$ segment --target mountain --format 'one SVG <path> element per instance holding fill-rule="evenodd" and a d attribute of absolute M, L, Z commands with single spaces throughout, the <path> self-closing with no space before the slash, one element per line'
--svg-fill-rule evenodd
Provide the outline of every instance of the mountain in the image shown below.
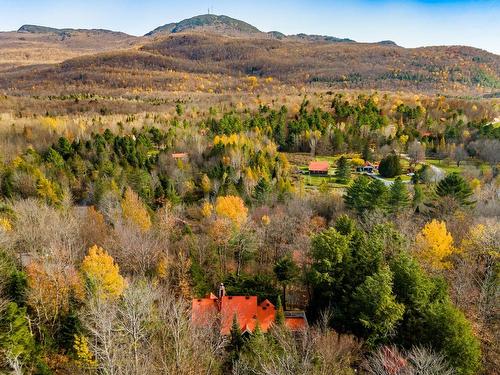
<path fill-rule="evenodd" d="M 272 82 L 299 86 L 312 85 L 336 89 L 369 89 L 429 92 L 486 93 L 500 90 L 500 56 L 476 48 L 461 46 L 445 46 L 418 48 L 403 48 L 388 40 L 375 43 L 360 43 L 347 38 L 304 34 L 288 35 L 275 31 L 265 33 L 246 23 L 226 16 L 204 15 L 161 26 L 142 38 L 105 30 L 59 29 L 30 25 L 22 26 L 18 32 L 0 33 L 0 90 L 32 93 L 41 90 L 68 92 L 90 92 L 97 88 L 102 92 L 111 89 L 126 93 L 132 90 L 168 91 L 175 87 L 179 90 L 208 90 L 206 80 L 214 79 L 228 91 L 239 89 L 247 76 L 272 77 Z"/>
<path fill-rule="evenodd" d="M 311 85 L 333 89 L 353 89 L 402 90 L 430 93 L 446 92 L 469 93 L 486 93 L 500 90 L 500 56 L 476 48 L 459 46 L 418 48 L 408 49 L 390 44 L 339 42 L 332 43 L 293 39 L 258 38 L 250 36 L 227 36 L 215 33 L 184 32 L 171 34 L 164 38 L 152 39 L 145 38 L 131 48 L 84 55 L 70 59 L 58 64 L 42 65 L 5 70 L 0 75 L 0 90 L 32 93 L 37 91 L 80 92 L 106 91 L 111 89 L 126 93 L 136 90 L 169 91 L 175 86 L 180 90 L 198 90 L 207 79 L 214 80 L 225 93 L 235 89 L 249 76 L 273 77 L 273 81 L 288 85 Z"/>
<path fill-rule="evenodd" d="M 260 33 L 260 30 L 246 22 L 222 15 L 205 14 L 183 20 L 178 23 L 170 23 L 159 27 L 147 33 L 145 36 L 153 36 L 159 34 L 179 33 L 184 31 L 200 29 L 217 31 L 227 33 Z"/>
<path fill-rule="evenodd" d="M 77 29 L 67 28 L 59 29 L 50 27 L 35 25 L 31 25 L 27 24 L 20 27 L 17 31 L 19 33 L 44 34 L 50 33 L 60 35 L 70 36 L 72 34 L 76 33 L 99 34 L 108 34 L 125 36 L 130 37 L 130 35 L 122 32 L 118 32 L 105 29 Z"/>

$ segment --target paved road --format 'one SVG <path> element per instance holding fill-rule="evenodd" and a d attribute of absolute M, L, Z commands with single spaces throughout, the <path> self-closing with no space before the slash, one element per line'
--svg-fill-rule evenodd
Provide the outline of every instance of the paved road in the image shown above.
<path fill-rule="evenodd" d="M 429 164 L 430 167 L 433 173 L 432 182 L 438 182 L 444 178 L 445 176 L 445 171 L 442 169 L 436 166 Z M 394 182 L 395 181 L 385 179 L 383 178 L 379 175 L 375 173 L 365 173 L 372 178 L 377 179 L 383 182 L 385 186 L 390 187 Z M 412 181 L 410 180 L 405 180 L 407 181 L 403 181 L 403 183 L 409 183 Z"/>
<path fill-rule="evenodd" d="M 429 164 L 432 171 L 433 171 L 433 175 L 434 174 L 432 178 L 433 182 L 438 182 L 444 178 L 445 177 L 445 173 L 444 170 L 438 167 L 431 164 Z"/>
<path fill-rule="evenodd" d="M 379 175 L 374 173 L 365 173 L 372 178 L 377 179 L 383 182 L 385 186 L 390 187 L 394 182 L 391 180 L 387 180 L 383 178 Z M 404 181 L 406 183 L 410 181 Z"/>

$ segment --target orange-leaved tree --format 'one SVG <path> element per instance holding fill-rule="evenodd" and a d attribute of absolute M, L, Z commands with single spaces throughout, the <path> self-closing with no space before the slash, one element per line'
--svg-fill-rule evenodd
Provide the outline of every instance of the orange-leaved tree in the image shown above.
<path fill-rule="evenodd" d="M 84 296 L 84 290 L 82 281 L 80 275 L 72 266 L 68 266 L 61 263 L 53 262 L 43 262 L 32 261 L 26 268 L 27 281 L 28 287 L 26 295 L 26 302 L 30 307 L 39 323 L 45 324 L 50 327 L 54 327 L 58 323 L 61 316 L 67 314 L 70 308 L 71 298 L 78 300 L 83 300 Z"/>
<path fill-rule="evenodd" d="M 84 259 L 82 265 L 82 270 L 94 289 L 96 294 L 99 298 L 105 299 L 118 297 L 122 295 L 126 287 L 126 280 L 120 275 L 119 266 L 115 264 L 114 260 L 104 249 L 97 246 L 94 246 L 89 249 L 88 255 Z"/>
<path fill-rule="evenodd" d="M 453 236 L 447 231 L 446 222 L 434 220 L 426 224 L 416 238 L 416 246 L 419 259 L 427 266 L 435 270 L 441 270 L 451 268 L 451 263 L 448 258 L 457 250 L 453 245 Z"/>

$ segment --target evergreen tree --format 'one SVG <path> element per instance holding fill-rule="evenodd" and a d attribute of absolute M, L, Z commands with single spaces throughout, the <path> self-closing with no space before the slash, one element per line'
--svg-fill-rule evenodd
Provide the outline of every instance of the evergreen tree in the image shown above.
<path fill-rule="evenodd" d="M 387 178 L 391 178 L 402 174 L 402 169 L 399 156 L 393 153 L 385 157 L 380 163 L 379 167 L 379 171 L 380 175 Z"/>
<path fill-rule="evenodd" d="M 262 202 L 264 202 L 267 198 L 271 190 L 271 187 L 266 179 L 262 178 L 258 181 L 258 182 L 254 189 L 254 197 L 257 201 Z"/>
<path fill-rule="evenodd" d="M 414 187 L 414 194 L 412 203 L 413 207 L 415 210 L 415 212 L 419 212 L 424 201 L 424 195 L 423 190 L 420 184 L 415 184 Z"/>
<path fill-rule="evenodd" d="M 350 164 L 346 157 L 342 156 L 338 159 L 337 164 L 337 168 L 335 173 L 336 179 L 337 177 L 337 182 L 344 184 L 348 183 L 351 177 L 351 169 Z"/>
<path fill-rule="evenodd" d="M 280 296 L 278 296 L 276 308 L 275 324 L 279 326 L 284 326 L 285 324 L 285 317 L 283 308 Z"/>
<path fill-rule="evenodd" d="M 384 183 L 378 179 L 373 179 L 369 184 L 367 190 L 367 200 L 366 204 L 368 209 L 372 210 L 377 209 L 384 210 L 387 208 L 388 190 Z"/>
<path fill-rule="evenodd" d="M 283 301 L 286 310 L 286 287 L 291 283 L 296 280 L 299 275 L 299 268 L 291 257 L 292 256 L 286 256 L 277 261 L 274 267 L 274 272 L 278 281 L 282 285 L 283 291 Z"/>
<path fill-rule="evenodd" d="M 390 187 L 388 203 L 389 205 L 389 210 L 394 213 L 401 209 L 406 208 L 409 204 L 409 195 L 405 185 L 402 181 L 400 177 L 397 177 L 391 187 Z"/>
<path fill-rule="evenodd" d="M 0 354 L 7 356 L 18 357 L 23 361 L 30 359 L 34 352 L 35 348 L 35 342 L 32 334 L 31 334 L 25 308 L 19 308 L 15 302 L 9 302 L 0 313 Z"/>
<path fill-rule="evenodd" d="M 347 207 L 352 210 L 359 214 L 363 213 L 367 209 L 369 208 L 368 195 L 368 187 L 370 182 L 367 176 L 360 176 L 354 180 L 354 181 L 348 188 L 344 197 L 344 200 Z"/>
<path fill-rule="evenodd" d="M 365 162 L 368 162 L 373 160 L 373 155 L 368 143 L 367 141 L 364 145 L 362 153 L 362 157 Z"/>
<path fill-rule="evenodd" d="M 436 189 L 436 194 L 440 197 L 450 197 L 454 199 L 458 203 L 462 206 L 472 206 L 475 202 L 469 199 L 473 193 L 471 188 L 464 178 L 457 173 L 453 173 L 448 175 L 437 184 Z"/>
<path fill-rule="evenodd" d="M 228 346 L 228 349 L 230 360 L 234 362 L 239 359 L 240 353 L 245 343 L 239 323 L 237 317 L 236 312 L 234 315 L 230 332 L 230 338 Z"/>
<path fill-rule="evenodd" d="M 397 324 L 403 317 L 404 309 L 404 305 L 397 302 L 392 290 L 393 275 L 387 266 L 372 276 L 368 276 L 365 280 L 356 290 L 353 295 L 353 300 L 358 312 L 358 318 L 367 338 L 367 342 L 371 345 L 386 341 L 388 337 L 395 329 Z"/>

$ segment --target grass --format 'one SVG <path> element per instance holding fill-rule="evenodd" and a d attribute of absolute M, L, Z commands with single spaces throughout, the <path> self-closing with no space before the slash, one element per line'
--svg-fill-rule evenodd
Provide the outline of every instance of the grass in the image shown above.
<path fill-rule="evenodd" d="M 436 159 L 427 159 L 426 162 L 431 165 L 433 165 L 444 170 L 446 174 L 456 173 L 460 173 L 462 172 L 462 168 L 461 167 L 457 167 L 456 164 L 450 163 L 446 163 L 442 160 Z"/>

